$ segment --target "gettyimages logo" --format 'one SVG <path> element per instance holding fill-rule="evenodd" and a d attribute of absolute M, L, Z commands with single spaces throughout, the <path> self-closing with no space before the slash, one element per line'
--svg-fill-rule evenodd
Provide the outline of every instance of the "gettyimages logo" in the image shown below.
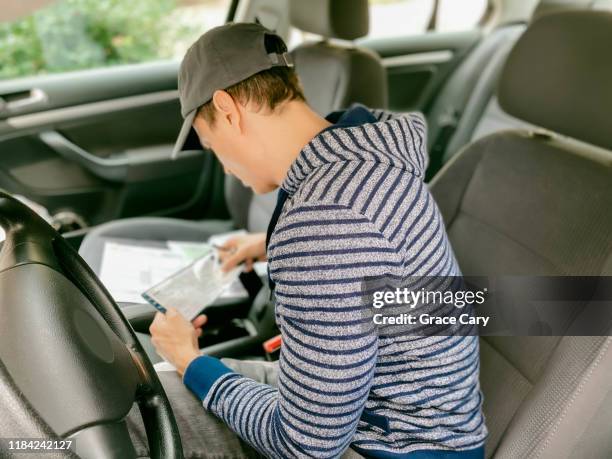
<path fill-rule="evenodd" d="M 432 291 L 422 288 L 416 291 L 405 287 L 401 288 L 397 287 L 394 291 L 375 291 L 373 295 L 373 308 L 380 308 L 387 304 L 401 303 L 414 309 L 419 304 L 434 304 L 438 303 L 453 304 L 455 307 L 462 308 L 467 305 L 480 304 L 484 304 L 487 287 L 480 291 L 463 290 L 461 291 Z"/>

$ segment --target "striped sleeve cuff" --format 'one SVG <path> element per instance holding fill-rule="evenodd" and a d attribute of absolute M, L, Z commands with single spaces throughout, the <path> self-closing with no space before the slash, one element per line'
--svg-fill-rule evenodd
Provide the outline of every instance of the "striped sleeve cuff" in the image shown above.
<path fill-rule="evenodd" d="M 200 400 L 204 400 L 211 388 L 217 380 L 227 373 L 233 373 L 233 370 L 228 367 L 216 358 L 208 356 L 200 356 L 192 361 L 187 368 L 183 377 L 183 382 Z"/>

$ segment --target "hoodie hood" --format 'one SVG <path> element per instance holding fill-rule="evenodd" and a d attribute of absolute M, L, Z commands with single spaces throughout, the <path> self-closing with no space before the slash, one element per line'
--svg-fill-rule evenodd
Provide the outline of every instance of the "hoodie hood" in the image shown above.
<path fill-rule="evenodd" d="M 347 161 L 371 161 L 385 163 L 405 170 L 418 177 L 423 177 L 427 166 L 426 123 L 422 114 L 415 112 L 401 114 L 382 110 L 369 110 L 375 122 L 350 126 L 339 125 L 330 127 L 318 134 L 305 145 L 290 168 L 281 187 L 291 195 L 298 189 L 302 181 L 319 167 L 329 163 Z M 341 119 L 343 112 L 334 112 L 326 118 L 331 121 Z M 348 110 L 363 110 L 364 106 L 356 106 Z"/>

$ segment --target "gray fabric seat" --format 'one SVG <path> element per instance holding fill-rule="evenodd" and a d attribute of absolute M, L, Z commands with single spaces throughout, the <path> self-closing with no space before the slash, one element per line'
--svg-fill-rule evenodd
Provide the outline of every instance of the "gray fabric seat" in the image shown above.
<path fill-rule="evenodd" d="M 510 50 L 527 27 L 524 23 L 501 25 L 484 37 L 468 55 L 453 73 L 442 89 L 428 115 L 430 164 L 434 173 L 463 146 L 470 142 L 475 127 L 483 116 L 486 107 L 494 92 L 500 70 Z"/>
<path fill-rule="evenodd" d="M 612 104 L 612 59 L 607 49 L 612 40 L 612 14 L 574 11 L 547 15 L 534 22 L 512 50 L 502 72 L 498 93 L 501 108 L 508 114 L 546 131 L 512 130 L 490 135 L 464 148 L 442 170 L 431 183 L 431 190 L 444 217 L 450 240 L 465 275 L 612 275 L 612 134 L 609 123 Z M 505 458 L 612 458 L 612 340 L 611 336 L 583 337 L 552 337 L 485 337 L 481 339 L 481 384 L 484 395 L 484 409 L 490 433 L 487 443 L 486 457 Z"/>
<path fill-rule="evenodd" d="M 378 56 L 368 50 L 355 46 L 329 43 L 329 38 L 352 40 L 367 35 L 369 13 L 367 0 L 349 1 L 315 0 L 307 2 L 292 0 L 290 4 L 290 17 L 294 25 L 302 30 L 323 36 L 323 41 L 304 44 L 292 51 L 295 67 L 310 105 L 322 115 L 357 102 L 373 107 L 385 108 L 387 104 L 386 73 Z M 85 238 L 79 250 L 84 260 L 99 274 L 104 244 L 110 238 L 164 241 L 169 240 L 204 241 L 212 234 L 243 228 L 251 232 L 265 231 L 276 202 L 276 192 L 256 196 L 233 177 L 225 177 L 225 198 L 232 220 L 224 222 L 214 221 L 195 222 L 168 218 L 135 218 L 116 221 L 104 224 L 92 229 Z"/>
<path fill-rule="evenodd" d="M 321 36 L 322 40 L 300 44 L 291 52 L 309 104 L 320 114 L 326 114 L 334 110 L 347 107 L 353 103 L 360 103 L 373 108 L 387 108 L 387 85 L 386 72 L 378 55 L 368 49 L 350 44 L 346 45 L 329 41 L 333 39 L 350 41 L 366 36 L 369 29 L 369 17 L 368 0 L 318 0 L 306 2 L 302 0 L 290 0 L 290 23 L 300 30 Z"/>
<path fill-rule="evenodd" d="M 484 93 L 483 103 L 475 105 L 476 111 L 466 110 L 466 114 L 471 121 L 466 121 L 466 125 L 459 128 L 459 134 L 453 139 L 445 153 L 445 161 L 449 159 L 469 141 L 476 141 L 492 133 L 508 129 L 521 128 L 529 129 L 534 127 L 523 121 L 510 115 L 502 110 L 495 96 L 488 91 Z M 612 11 L 612 0 L 542 0 L 538 5 L 533 14 L 534 20 L 546 15 L 566 10 L 587 9 L 606 11 Z M 498 60 L 495 65 L 501 70 L 507 54 L 506 50 L 502 61 Z M 494 84 L 496 85 L 499 78 L 499 71 L 494 74 Z"/>
<path fill-rule="evenodd" d="M 495 90 L 504 64 L 511 49 L 527 27 L 526 23 L 501 24 L 485 36 L 463 61 L 444 86 L 431 109 L 428 118 L 430 138 L 429 151 L 432 159 L 430 172 L 435 172 L 464 146 L 489 134 L 509 129 L 531 127 L 528 123 L 510 115 L 500 108 L 495 95 Z M 533 13 L 533 20 L 559 11 L 581 9 L 612 10 L 612 0 L 541 0 Z"/>

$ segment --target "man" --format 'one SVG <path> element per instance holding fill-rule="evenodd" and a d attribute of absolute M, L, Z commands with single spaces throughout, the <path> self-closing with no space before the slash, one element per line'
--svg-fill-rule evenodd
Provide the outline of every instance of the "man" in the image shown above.
<path fill-rule="evenodd" d="M 185 450 L 206 457 L 249 457 L 257 452 L 275 458 L 336 457 L 348 454 L 390 458 L 484 458 L 483 445 L 486 435 L 478 377 L 478 338 L 474 336 L 413 336 L 379 334 L 367 312 L 371 307 L 362 293 L 364 280 L 378 277 L 461 276 L 436 206 L 423 180 L 426 163 L 426 130 L 423 118 L 417 114 L 398 116 L 360 106 L 322 118 L 307 105 L 281 39 L 257 24 L 230 24 L 208 31 L 188 50 L 180 69 L 179 88 L 184 125 L 175 151 L 182 149 L 193 126 L 202 145 L 213 150 L 227 173 L 233 174 L 259 194 L 279 188 L 278 203 L 267 235 L 250 235 L 227 243 L 235 252 L 225 258 L 225 268 L 267 257 L 277 320 L 283 341 L 278 365 L 220 360 L 199 354 L 197 342 L 205 317 L 190 323 L 173 310 L 157 315 L 151 327 L 152 341 L 159 354 L 174 364 L 183 382 L 204 405 L 194 413 L 182 391 L 163 378 L 177 417 Z M 199 452 L 197 442 L 209 447 Z M 219 418 L 236 436 L 214 418 Z"/>

